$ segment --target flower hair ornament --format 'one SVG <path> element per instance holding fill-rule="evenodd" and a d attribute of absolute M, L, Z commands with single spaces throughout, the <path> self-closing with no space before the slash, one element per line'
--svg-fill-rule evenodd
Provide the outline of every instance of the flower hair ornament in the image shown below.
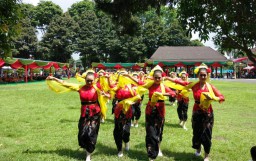
<path fill-rule="evenodd" d="M 209 68 L 208 67 L 206 64 L 202 63 L 202 64 L 194 69 L 194 73 L 197 74 L 198 74 L 199 70 L 202 69 L 206 69 L 207 73 L 211 73 L 211 69 Z"/>

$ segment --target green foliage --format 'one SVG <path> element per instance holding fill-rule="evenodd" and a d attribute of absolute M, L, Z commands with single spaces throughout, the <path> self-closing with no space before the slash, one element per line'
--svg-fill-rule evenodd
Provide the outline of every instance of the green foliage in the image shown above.
<path fill-rule="evenodd" d="M 53 3 L 54 2 L 43 0 L 41 0 L 37 6 L 36 6 L 34 14 L 35 14 L 35 19 L 37 22 L 37 26 L 44 31 L 46 30 L 46 26 L 48 26 L 51 22 L 55 16 L 59 16 L 63 14 L 63 12 L 60 6 Z"/>
<path fill-rule="evenodd" d="M 92 62 L 142 62 L 151 56 L 159 46 L 170 45 L 174 46 L 191 45 L 189 40 L 190 38 L 186 36 L 186 32 L 182 29 L 176 17 L 177 15 L 176 10 L 167 7 L 163 7 L 159 16 L 156 15 L 156 10 L 152 9 L 145 13 L 140 13 L 132 16 L 133 21 L 136 22 L 136 31 L 132 35 L 122 34 L 122 27 L 116 25 L 111 22 L 111 17 L 100 10 L 90 8 L 93 3 L 82 1 L 72 6 L 69 10 L 72 14 L 74 19 L 79 23 L 80 29 L 78 33 L 76 51 L 79 52 L 82 57 L 83 65 L 88 68 Z M 86 8 L 83 10 L 80 8 Z"/>
<path fill-rule="evenodd" d="M 191 40 L 191 46 L 204 46 L 204 44 L 202 44 L 200 40 L 196 39 L 197 40 Z"/>
<path fill-rule="evenodd" d="M 5 1 L 1 0 L 0 3 L 0 57 L 12 56 L 11 55 L 11 50 L 13 47 L 12 40 L 15 36 L 19 34 L 20 25 L 20 21 L 22 17 L 19 4 L 20 1 L 18 0 L 11 0 Z"/>
<path fill-rule="evenodd" d="M 73 92 L 61 94 L 56 94 L 48 88 L 45 82 L 27 83 L 7 85 L 0 85 L 1 91 L 0 112 L 0 138 L 1 142 L 0 151 L 0 160 L 20 161 L 35 160 L 60 160 L 64 161 L 81 160 L 85 160 L 85 153 L 83 149 L 79 148 L 77 140 L 77 126 L 80 114 L 80 108 L 81 104 L 77 92 Z M 256 87 L 254 83 L 242 83 L 226 81 L 212 81 L 212 84 L 219 89 L 226 98 L 225 102 L 221 104 L 217 103 L 213 103 L 214 115 L 215 119 L 212 137 L 212 147 L 210 155 L 211 161 L 239 161 L 250 160 L 250 148 L 255 145 L 256 135 L 255 136 L 256 122 L 255 114 L 256 112 L 255 101 Z M 161 147 L 164 157 L 158 157 L 155 161 L 202 161 L 203 153 L 201 157 L 194 157 L 194 149 L 191 148 L 192 131 L 191 120 L 193 101 L 191 94 L 191 100 L 189 104 L 187 126 L 189 131 L 184 131 L 178 124 L 178 119 L 176 106 L 171 106 L 166 100 L 166 117 Z M 114 161 L 121 160 L 117 156 L 117 151 L 113 136 L 114 122 L 111 112 L 111 101 L 109 102 L 106 122 L 100 125 L 99 133 L 95 151 L 92 154 L 93 160 Z M 148 160 L 145 145 L 145 107 L 148 100 L 148 95 L 146 94 L 142 103 L 142 115 L 140 119 L 138 128 L 131 128 L 130 143 L 130 151 L 124 151 L 123 161 L 129 161 Z M 68 82 L 77 83 L 76 79 L 72 79 Z"/>
<path fill-rule="evenodd" d="M 73 17 L 75 21 L 79 20 L 79 17 L 85 12 L 90 10 L 94 10 L 95 9 L 95 5 L 94 2 L 88 0 L 84 0 L 73 4 L 71 7 L 71 8 L 68 9 L 68 11 L 71 17 Z"/>
<path fill-rule="evenodd" d="M 120 42 L 119 38 L 117 34 L 117 29 L 112 22 L 110 16 L 101 11 L 97 11 L 96 9 L 96 14 L 98 21 L 99 25 L 98 27 L 99 31 L 98 40 L 97 45 L 98 43 L 98 53 L 97 55 L 99 59 L 99 62 L 112 62 L 110 61 L 117 62 L 115 61 L 117 60 L 112 58 L 119 54 L 114 54 L 119 52 L 119 46 Z"/>
<path fill-rule="evenodd" d="M 130 1 L 124 0 L 111 0 L 113 1 L 107 0 L 95 0 L 96 6 L 100 9 L 107 13 L 111 14 L 115 24 L 121 25 L 123 27 L 122 30 L 124 34 L 134 34 L 136 31 L 138 23 L 134 18 L 133 20 L 133 15 L 144 12 L 150 9 L 150 7 L 155 8 L 156 8 L 156 13 L 160 14 L 160 11 L 161 5 L 165 6 L 166 4 L 170 4 L 174 1 L 170 0 L 128 0 Z"/>
<path fill-rule="evenodd" d="M 167 7 L 162 7 L 161 10 L 160 15 L 155 14 L 156 10 L 152 9 L 142 14 L 137 15 L 140 17 L 142 26 L 142 32 L 143 38 L 145 43 L 147 47 L 147 55 L 145 55 L 149 58 L 155 51 L 159 46 L 188 46 L 192 44 L 189 39 L 191 38 L 186 36 L 186 31 L 182 29 L 182 28 L 177 19 L 176 18 L 177 14 L 175 9 L 171 9 Z"/>
<path fill-rule="evenodd" d="M 256 3 L 253 1 L 236 0 L 238 1 L 228 0 L 207 1 L 193 0 L 189 1 L 183 0 L 179 0 L 179 18 L 184 26 L 188 26 L 189 31 L 198 31 L 200 38 L 204 40 L 208 40 L 210 32 L 215 32 L 216 36 L 214 39 L 215 43 L 220 46 L 222 50 L 231 49 L 236 49 L 244 51 L 247 55 L 250 60 L 256 63 L 256 55 L 253 54 L 250 49 L 251 48 L 255 47 L 256 39 Z"/>
<path fill-rule="evenodd" d="M 26 4 L 22 3 L 21 5 L 20 3 L 21 10 L 21 14 L 22 12 L 23 17 L 28 18 L 30 21 L 31 25 L 35 27 L 38 26 L 38 22 L 35 18 L 36 9 L 37 9 L 34 5 L 30 4 Z"/>
<path fill-rule="evenodd" d="M 115 60 L 119 62 L 142 62 L 146 58 L 145 55 L 147 47 L 146 46 L 143 42 L 143 37 L 141 36 L 136 36 L 124 35 L 120 37 L 120 41 L 121 45 L 120 46 L 120 50 L 118 59 Z"/>
<path fill-rule="evenodd" d="M 49 25 L 47 31 L 43 37 L 40 43 L 40 47 L 42 51 L 43 49 L 44 56 L 43 58 L 45 59 L 62 62 L 68 62 L 68 61 L 71 57 L 71 55 L 74 51 L 74 47 L 76 40 L 77 33 L 79 28 L 78 24 L 72 19 L 68 13 L 63 14 L 65 15 L 59 16 L 55 16 Z"/>
<path fill-rule="evenodd" d="M 78 32 L 77 45 L 77 51 L 81 52 L 80 53 L 80 56 L 82 56 L 82 60 L 84 65 L 84 67 L 89 67 L 91 63 L 91 62 L 95 61 L 98 62 L 99 60 L 98 56 L 97 56 L 99 48 L 98 44 L 100 31 L 99 30 L 99 24 L 98 19 L 94 11 L 88 10 L 89 11 L 85 11 L 81 16 L 78 22 L 78 23 L 80 27 Z"/>
<path fill-rule="evenodd" d="M 14 53 L 13 56 L 21 58 L 30 58 L 30 55 L 33 55 L 37 60 L 38 56 L 36 54 L 38 42 L 36 34 L 36 30 L 32 25 L 30 19 L 26 17 L 22 20 L 22 24 L 21 31 L 20 35 L 14 38 L 13 42 L 17 54 Z"/>

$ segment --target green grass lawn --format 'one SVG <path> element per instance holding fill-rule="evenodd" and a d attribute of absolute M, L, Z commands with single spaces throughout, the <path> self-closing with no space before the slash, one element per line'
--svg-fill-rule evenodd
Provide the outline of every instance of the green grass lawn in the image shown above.
<path fill-rule="evenodd" d="M 80 103 L 78 93 L 73 92 L 62 94 L 57 94 L 49 90 L 45 82 L 1 85 L 0 86 L 0 161 L 16 160 L 25 161 L 29 160 L 33 161 L 40 160 L 85 160 L 85 154 L 83 149 L 79 148 L 77 141 L 77 125 L 80 113 Z M 212 83 L 222 92 L 226 99 L 223 104 L 213 103 L 215 118 L 215 123 L 213 131 L 213 145 L 211 151 L 211 160 L 216 161 L 246 161 L 250 159 L 250 148 L 256 144 L 256 85 L 243 83 L 233 82 L 212 81 Z M 131 128 L 130 145 L 130 151 L 124 153 L 124 158 L 118 158 L 113 136 L 113 115 L 111 115 L 111 108 L 109 105 L 108 117 L 105 123 L 101 125 L 96 149 L 92 156 L 92 160 L 102 160 L 106 161 L 123 160 L 147 160 L 145 144 L 144 111 L 148 98 L 146 97 L 143 102 L 142 111 L 142 115 L 138 128 Z M 189 118 L 187 123 L 188 131 L 185 131 L 178 126 L 178 118 L 176 110 L 176 106 L 172 106 L 167 102 L 167 109 L 163 140 L 161 146 L 164 156 L 156 159 L 157 160 L 172 161 L 189 160 L 200 161 L 204 158 L 194 156 L 194 151 L 191 147 L 192 130 L 191 125 L 191 114 L 193 102 L 192 96 L 188 114 Z M 71 78 L 72 83 L 77 81 Z"/>

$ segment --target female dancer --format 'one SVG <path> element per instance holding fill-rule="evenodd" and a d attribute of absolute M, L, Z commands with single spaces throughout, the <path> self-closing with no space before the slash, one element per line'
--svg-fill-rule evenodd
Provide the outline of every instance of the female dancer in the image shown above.
<path fill-rule="evenodd" d="M 185 125 L 188 117 L 187 115 L 189 100 L 189 96 L 188 98 L 187 94 L 183 93 L 183 90 L 177 90 L 177 102 L 178 100 L 177 105 L 178 105 L 177 110 L 178 116 L 180 121 L 180 125 L 184 128 L 183 129 L 187 130 L 186 126 Z M 188 81 L 187 78 L 188 80 L 187 73 L 184 71 L 179 74 L 179 75 L 182 81 L 184 82 L 188 82 Z M 186 93 L 188 93 L 187 91 Z"/>
<path fill-rule="evenodd" d="M 150 161 L 154 159 L 158 156 L 163 156 L 163 155 L 160 149 L 160 145 L 162 140 L 163 131 L 165 119 L 165 104 L 164 100 L 165 100 L 164 96 L 170 96 L 174 97 L 175 96 L 175 92 L 173 91 L 168 87 L 163 84 L 162 75 L 163 71 L 161 67 L 157 66 L 150 72 L 152 77 L 153 75 L 153 80 L 149 80 L 145 81 L 148 83 L 141 85 L 149 90 L 149 102 L 147 103 L 146 110 L 146 143 L 147 153 Z M 137 81 L 133 79 L 133 81 L 135 81 L 136 82 Z"/>
<path fill-rule="evenodd" d="M 194 83 L 188 82 L 184 82 L 176 79 L 176 80 L 170 78 L 166 78 L 176 83 L 178 83 L 185 86 L 186 89 L 192 89 L 195 102 L 193 107 L 192 120 L 193 135 L 192 142 L 192 148 L 196 149 L 195 155 L 200 157 L 201 153 L 201 145 L 203 145 L 205 153 L 204 161 L 208 161 L 209 159 L 209 155 L 212 143 L 211 141 L 212 137 L 212 130 L 214 123 L 214 116 L 212 107 L 211 102 L 213 100 L 221 102 L 225 101 L 224 96 L 212 85 L 207 82 L 208 79 L 209 81 L 211 70 L 204 64 L 203 64 L 196 68 L 194 72 L 198 75 L 199 81 Z"/>
<path fill-rule="evenodd" d="M 47 77 L 47 82 L 50 88 L 55 89 L 54 85 L 57 85 L 53 82 L 49 80 L 52 80 L 58 82 L 57 86 L 61 86 L 63 88 L 67 88 L 63 90 L 71 90 L 76 91 L 79 93 L 81 102 L 81 112 L 79 121 L 78 126 L 79 131 L 78 134 L 78 138 L 79 146 L 85 149 L 86 153 L 86 161 L 90 161 L 91 159 L 91 154 L 95 149 L 95 147 L 97 140 L 98 133 L 100 125 L 101 109 L 99 105 L 100 97 L 100 96 L 104 96 L 109 98 L 110 96 L 109 94 L 99 90 L 95 84 L 94 83 L 94 71 L 90 70 L 81 76 L 86 79 L 85 80 L 86 84 L 85 85 L 81 85 L 68 83 L 64 81 L 51 76 Z M 57 91 L 60 92 L 62 91 Z"/>
<path fill-rule="evenodd" d="M 122 85 L 124 86 L 119 85 L 122 84 L 120 79 L 123 77 L 122 74 L 127 74 L 127 72 L 123 68 L 119 73 L 118 79 L 118 83 L 114 85 L 110 85 L 115 92 L 115 97 L 118 103 L 115 106 L 113 110 L 114 111 L 115 119 L 114 118 L 115 125 L 113 133 L 118 152 L 118 157 L 123 157 L 122 142 L 126 143 L 125 144 L 125 150 L 127 151 L 129 150 L 130 132 L 132 113 L 132 109 L 131 104 L 128 103 L 128 107 L 126 101 L 129 99 L 134 99 L 133 101 L 134 103 L 140 100 L 140 96 L 136 93 L 136 89 L 130 83 Z"/>

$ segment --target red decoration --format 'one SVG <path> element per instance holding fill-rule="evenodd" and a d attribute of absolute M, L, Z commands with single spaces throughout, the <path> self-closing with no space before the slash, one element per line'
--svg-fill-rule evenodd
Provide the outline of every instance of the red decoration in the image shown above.
<path fill-rule="evenodd" d="M 102 64 L 99 64 L 98 63 L 97 68 L 102 69 L 104 69 L 105 71 L 106 67 Z"/>
<path fill-rule="evenodd" d="M 161 62 L 160 62 L 157 64 L 161 67 L 163 67 L 165 65 Z"/>
<path fill-rule="evenodd" d="M 210 67 L 209 69 L 208 67 L 207 72 L 207 73 L 211 73 L 212 72 Z"/>
<path fill-rule="evenodd" d="M 182 62 L 180 62 L 174 65 L 177 67 L 184 67 L 185 66 Z"/>
<path fill-rule="evenodd" d="M 52 65 L 52 63 L 50 61 L 47 65 L 43 66 L 43 69 L 49 69 Z"/>
<path fill-rule="evenodd" d="M 37 65 L 36 62 L 34 62 L 30 64 L 29 63 L 28 68 L 33 69 L 39 68 L 41 67 Z"/>
<path fill-rule="evenodd" d="M 12 64 L 10 64 L 10 66 L 11 68 L 16 69 L 20 68 L 24 65 L 18 60 L 16 61 Z"/>
<path fill-rule="evenodd" d="M 217 67 L 221 67 L 222 65 L 217 62 L 214 62 L 211 66 L 215 68 Z"/>
<path fill-rule="evenodd" d="M 113 67 L 117 69 L 123 68 L 124 67 L 119 64 L 117 64 Z"/>
<path fill-rule="evenodd" d="M 52 63 L 55 69 L 59 69 L 60 68 L 58 64 L 59 63 L 53 62 Z"/>
<path fill-rule="evenodd" d="M 139 71 L 141 67 L 139 65 L 135 64 L 136 65 L 132 66 L 132 69 L 136 71 Z"/>
<path fill-rule="evenodd" d="M 0 57 L 0 68 L 5 64 L 4 59 L 3 61 Z"/>
<path fill-rule="evenodd" d="M 198 66 L 199 66 L 203 63 L 200 62 L 197 62 L 193 65 Z"/>

